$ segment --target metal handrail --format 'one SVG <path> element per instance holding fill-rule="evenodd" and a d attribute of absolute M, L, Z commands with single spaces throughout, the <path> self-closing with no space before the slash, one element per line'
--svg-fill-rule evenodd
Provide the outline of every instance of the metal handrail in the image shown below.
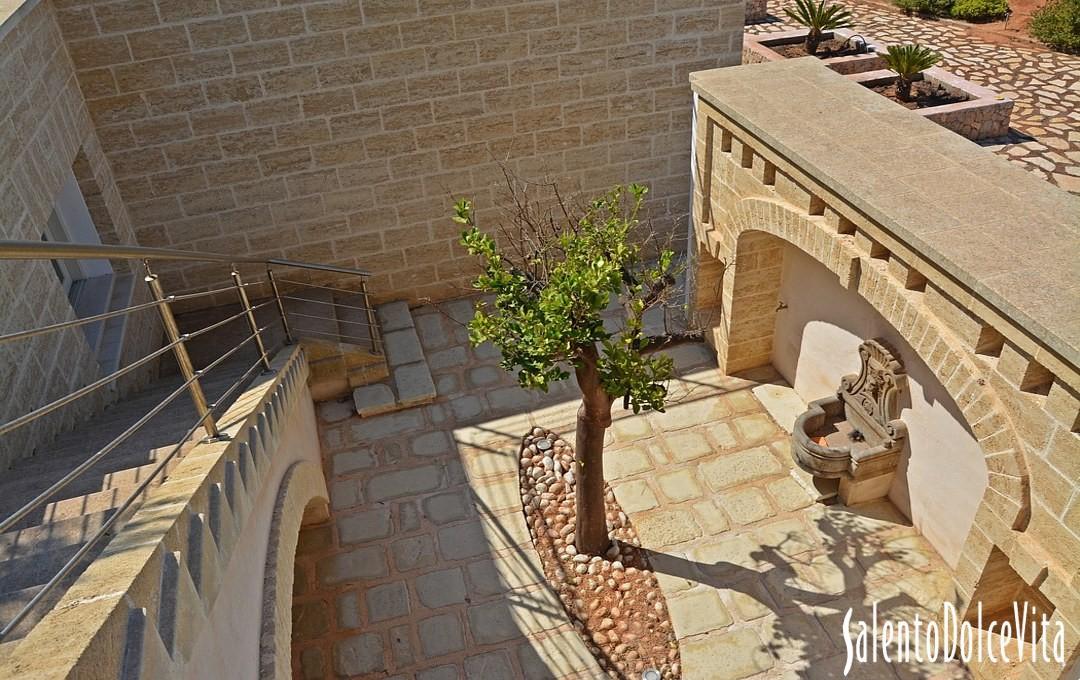
<path fill-rule="evenodd" d="M 241 317 L 246 315 L 248 311 L 244 310 L 236 314 L 196 331 L 186 334 L 128 365 L 77 390 L 10 421 L 6 423 L 0 424 L 0 435 L 5 434 L 70 403 L 117 379 L 139 367 L 177 347 L 181 343 L 205 334 Z M 274 301 L 266 301 L 252 307 L 252 310 L 267 306 Z"/>
<path fill-rule="evenodd" d="M 313 335 L 322 336 L 334 339 L 345 340 L 350 342 L 354 342 L 354 344 L 361 345 L 369 341 L 365 339 L 354 336 L 350 336 L 339 333 L 330 333 L 322 332 L 307 328 L 296 328 L 295 330 Z"/>
<path fill-rule="evenodd" d="M 7 518 L 0 522 L 0 533 L 7 531 L 33 510 L 69 484 L 140 429 L 194 383 L 203 375 L 217 366 L 259 335 L 254 333 L 249 336 L 188 379 L 127 429 L 63 477 L 33 499 L 25 504 Z M 270 326 L 265 326 L 260 331 L 265 330 Z M 202 423 L 203 414 L 199 414 Z"/>
<path fill-rule="evenodd" d="M 258 368 L 270 369 L 270 354 L 263 335 L 274 323 L 259 327 L 254 312 L 274 304 L 287 344 L 295 341 L 288 316 L 323 318 L 285 309 L 285 300 L 327 303 L 282 295 L 275 277 L 275 267 L 304 269 L 359 277 L 358 291 L 290 280 L 286 283 L 326 289 L 361 297 L 360 305 L 329 304 L 366 313 L 368 323 L 344 319 L 337 322 L 370 327 L 368 339 L 297 328 L 303 334 L 319 335 L 350 343 L 369 344 L 375 353 L 381 353 L 381 338 L 365 280 L 371 273 L 358 269 L 273 258 L 258 258 L 189 251 L 131 246 L 0 240 L 0 260 L 136 259 L 142 262 L 152 300 L 93 315 L 0 335 L 0 344 L 83 326 L 142 311 L 157 309 L 164 330 L 165 344 L 126 365 L 6 423 L 0 423 L 0 436 L 55 412 L 172 352 L 180 369 L 182 383 L 94 453 L 85 458 L 16 511 L 0 521 L 0 534 L 17 526 L 33 512 L 131 438 L 187 390 L 199 418 L 120 505 L 99 528 L 13 618 L 0 628 L 0 642 L 11 633 L 42 600 L 48 596 L 117 524 L 153 481 L 162 476 L 169 462 L 181 452 L 183 446 L 200 428 L 212 439 L 220 437 L 215 414 Z M 227 263 L 231 269 L 232 285 L 194 292 L 166 294 L 150 263 L 161 261 Z M 229 293 L 237 295 L 240 311 L 192 332 L 182 333 L 173 312 L 173 303 Z M 186 348 L 190 341 L 243 318 L 252 332 L 203 368 L 196 371 Z M 215 402 L 209 404 L 201 384 L 204 376 L 253 342 L 259 357 Z M 237 267 L 243 263 L 265 266 L 266 280 L 243 281 Z M 247 289 L 268 284 L 272 296 L 253 304 Z"/>
<path fill-rule="evenodd" d="M 60 569 L 0 630 L 0 641 L 10 634 L 19 624 L 75 567 L 122 518 L 127 511 L 180 451 L 183 446 L 202 424 L 200 417 L 181 437 L 179 441 L 158 463 L 150 473 L 114 511 L 102 524 L 99 528 Z M 223 395 L 220 401 L 224 403 L 231 394 L 241 386 L 254 369 L 262 364 L 261 358 L 239 377 Z"/>
<path fill-rule="evenodd" d="M 0 240 L 0 259 L 25 260 L 50 259 L 122 259 L 145 260 L 219 262 L 230 264 L 246 264 L 273 265 L 361 276 L 370 276 L 372 272 L 352 268 L 275 258 L 259 258 L 172 249 L 114 245 L 84 244 L 56 242 Z"/>
<path fill-rule="evenodd" d="M 360 291 L 350 291 L 350 290 L 306 282 L 289 279 L 279 279 L 278 282 L 283 283 L 290 284 L 321 289 L 345 293 L 349 295 L 360 295 Z"/>
<path fill-rule="evenodd" d="M 366 322 L 332 318 L 295 312 L 289 312 L 293 316 L 307 318 L 325 321 L 331 321 L 335 323 L 358 325 L 367 327 L 371 325 Z"/>

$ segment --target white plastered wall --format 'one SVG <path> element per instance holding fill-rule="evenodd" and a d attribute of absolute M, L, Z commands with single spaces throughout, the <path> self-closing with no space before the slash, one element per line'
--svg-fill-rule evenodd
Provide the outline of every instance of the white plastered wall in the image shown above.
<path fill-rule="evenodd" d="M 955 403 L 906 341 L 867 303 L 855 293 L 842 287 L 832 273 L 799 249 L 789 245 L 785 249 L 780 300 L 786 307 L 777 312 L 772 364 L 806 402 L 834 394 L 843 375 L 859 372 L 858 345 L 867 338 L 882 337 L 898 352 L 908 374 L 908 392 L 902 399 L 901 417 L 907 425 L 909 437 L 888 497 L 917 527 L 951 566 L 955 566 L 988 481 L 981 448 L 972 436 Z"/>

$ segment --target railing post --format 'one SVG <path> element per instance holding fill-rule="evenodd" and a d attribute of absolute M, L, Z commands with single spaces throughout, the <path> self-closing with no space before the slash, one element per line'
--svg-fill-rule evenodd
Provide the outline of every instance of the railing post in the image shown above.
<path fill-rule="evenodd" d="M 381 355 L 382 353 L 381 330 L 378 325 L 375 312 L 372 306 L 366 284 L 366 277 L 361 277 L 359 287 L 364 300 L 364 305 L 366 309 L 372 342 L 372 350 L 374 354 Z"/>
<path fill-rule="evenodd" d="M 233 265 L 231 275 L 235 286 L 243 309 L 246 313 L 250 328 L 254 336 L 256 345 L 262 361 L 265 370 L 270 371 L 271 367 L 259 329 L 245 289 L 239 273 L 235 265 Z"/>
<path fill-rule="evenodd" d="M 148 261 L 143 261 L 146 274 L 145 280 L 155 300 L 162 303 L 158 306 L 166 335 L 170 343 L 175 343 L 174 354 L 184 380 L 189 382 L 188 388 L 196 410 L 210 438 L 218 438 L 220 434 L 183 341 L 185 336 L 181 336 L 169 303 L 169 299 L 164 294 L 156 274 L 152 272 Z"/>
<path fill-rule="evenodd" d="M 272 293 L 276 301 L 278 309 L 285 335 L 286 343 L 292 345 L 294 342 L 288 322 L 287 316 L 277 283 L 271 267 L 267 266 L 266 272 L 271 287 Z"/>

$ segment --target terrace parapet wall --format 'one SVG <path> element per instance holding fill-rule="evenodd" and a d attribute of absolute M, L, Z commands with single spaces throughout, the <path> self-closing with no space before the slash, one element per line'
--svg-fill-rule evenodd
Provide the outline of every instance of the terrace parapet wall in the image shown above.
<path fill-rule="evenodd" d="M 813 60 L 803 59 L 695 73 L 690 80 L 696 94 L 693 305 L 700 318 L 719 319 L 708 335 L 722 370 L 730 373 L 770 363 L 776 314 L 783 241 L 808 253 L 869 304 L 906 339 L 954 401 L 984 454 L 989 481 L 953 574 L 961 605 L 1006 598 L 999 577 L 1006 572 L 1016 579 L 1008 598 L 1021 589 L 1049 602 L 1066 630 L 1069 665 L 1080 655 L 1080 378 L 1080 330 L 1075 322 L 1076 291 L 1080 289 L 1074 254 L 1080 251 L 1080 200 L 1005 162 L 975 144 L 867 90 Z M 1063 670 L 1026 664 L 1018 678 L 1056 678 Z"/>

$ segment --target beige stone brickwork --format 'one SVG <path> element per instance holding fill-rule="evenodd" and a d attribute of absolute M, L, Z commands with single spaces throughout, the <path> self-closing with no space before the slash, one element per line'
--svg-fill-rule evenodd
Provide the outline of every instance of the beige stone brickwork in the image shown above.
<path fill-rule="evenodd" d="M 40 241 L 57 195 L 68 173 L 74 171 L 103 243 L 134 243 L 130 222 L 75 77 L 75 72 L 49 2 L 28 2 L 8 17 L 8 8 L 0 9 L 0 239 Z M 99 366 L 80 328 L 0 345 L 0 421 L 5 422 L 61 396 L 99 377 Z M 74 318 L 74 312 L 48 261 L 4 262 L 0 268 L 0 334 L 38 327 Z M 0 435 L 0 469 L 13 460 L 32 454 L 35 448 L 145 380 L 146 374 L 120 381 L 117 391 L 102 391 L 5 436 Z M 144 313 L 133 317 L 122 363 L 143 352 L 157 339 L 154 317 Z M 136 302 L 147 298 L 144 289 L 137 288 Z"/>
<path fill-rule="evenodd" d="M 700 96 L 696 142 L 695 230 L 702 282 L 709 282 L 716 292 L 698 287 L 695 297 L 721 312 L 711 335 L 723 371 L 729 372 L 769 364 L 768 344 L 778 305 L 770 304 L 774 274 L 769 274 L 757 257 L 761 244 L 791 244 L 808 253 L 877 310 L 905 338 L 955 402 L 984 453 L 989 482 L 953 577 L 964 604 L 981 601 L 989 610 L 1023 592 L 1030 601 L 1048 602 L 1055 608 L 1052 619 L 1065 624 L 1070 664 L 1080 653 L 1080 524 L 1076 507 L 1080 483 L 1077 391 L 1080 384 L 1069 330 L 1045 312 L 1055 299 L 1052 282 L 1038 292 L 1027 287 L 1000 291 L 994 271 L 979 271 L 995 259 L 974 231 L 958 230 L 951 244 L 924 231 L 921 242 L 903 237 L 931 218 L 914 209 L 901 216 L 883 193 L 872 191 L 875 175 L 866 167 L 859 168 L 864 184 L 846 181 L 817 165 L 823 155 L 814 155 L 815 125 L 804 120 L 796 140 L 739 88 L 739 76 L 715 72 L 693 76 Z M 1052 224 L 1056 218 L 1042 215 L 1047 206 L 1060 204 L 1061 246 L 1068 248 L 1068 220 L 1077 215 L 1075 200 L 1047 184 L 1029 184 L 1023 174 L 990 159 L 984 165 L 996 180 L 1022 183 L 1030 204 L 998 203 L 998 211 L 1016 211 L 1017 224 Z M 775 77 L 783 79 L 786 98 L 836 96 L 832 86 L 848 92 L 840 77 L 815 64 L 773 65 Z M 910 126 L 955 154 L 951 163 L 981 162 L 983 152 L 973 147 L 951 147 L 946 132 L 932 132 L 915 115 L 891 122 L 910 140 Z M 980 221 L 976 200 L 955 177 L 948 192 L 939 194 L 946 213 Z M 886 126 L 858 129 L 860 101 L 847 112 L 850 138 L 871 137 L 888 146 L 895 132 Z M 1023 678 L 1057 678 L 1063 669 L 1029 665 L 1017 671 Z M 950 249 L 956 245 L 967 253 L 984 249 L 986 257 L 958 266 Z M 1041 310 L 1035 311 L 1034 296 L 1047 296 Z M 1067 271 L 1051 270 L 1067 282 Z M 1020 314 L 1041 315 L 1038 323 Z M 1041 275 L 1022 273 L 1028 282 Z"/>
<path fill-rule="evenodd" d="M 690 93 L 685 81 L 689 71 L 738 63 L 744 3 L 731 0 L 523 0 L 495 3 L 464 0 L 360 0 L 300 3 L 239 0 L 208 2 L 70 0 L 57 4 L 57 16 L 84 94 L 141 245 L 236 252 L 366 267 L 376 272 L 371 288 L 383 295 L 443 298 L 463 293 L 458 227 L 448 219 L 451 196 L 471 195 L 481 207 L 495 204 L 492 187 L 502 183 L 500 161 L 522 176 L 558 178 L 569 189 L 596 190 L 631 180 L 650 183 L 652 215 L 685 224 L 689 171 Z M 214 284 L 214 272 L 190 266 L 167 277 L 169 290 Z"/>

